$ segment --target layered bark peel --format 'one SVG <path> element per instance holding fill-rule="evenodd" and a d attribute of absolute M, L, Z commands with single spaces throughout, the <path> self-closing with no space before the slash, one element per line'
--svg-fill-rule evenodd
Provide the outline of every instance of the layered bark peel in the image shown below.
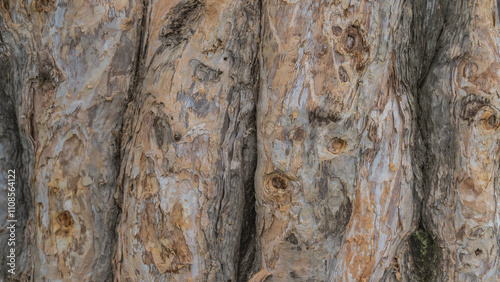
<path fill-rule="evenodd" d="M 252 180 L 255 167 L 255 136 L 254 119 L 257 75 L 256 71 L 257 39 L 259 32 L 259 13 L 257 1 L 200 1 L 196 0 L 178 1 L 162 0 L 148 3 L 145 41 L 144 68 L 140 70 L 142 82 L 138 88 L 135 99 L 128 112 L 124 143 L 125 151 L 122 166 L 123 191 L 124 195 L 117 260 L 117 281 L 124 281 L 188 281 L 221 281 L 236 280 L 238 269 L 239 247 L 245 201 L 245 191 L 253 186 Z"/>
<path fill-rule="evenodd" d="M 442 281 L 496 281 L 500 279 L 499 265 L 498 228 L 498 188 L 499 142 L 498 138 L 500 98 L 498 92 L 499 71 L 500 67 L 498 47 L 500 36 L 498 29 L 498 12 L 495 1 L 458 1 L 451 4 L 448 13 L 447 23 L 440 39 L 441 48 L 437 60 L 431 69 L 421 91 L 422 95 L 421 102 L 429 117 L 425 120 L 425 138 L 433 161 L 426 170 L 430 180 L 427 188 L 429 192 L 425 202 L 424 221 L 429 229 L 436 237 L 441 250 L 440 265 L 437 280 Z"/>
<path fill-rule="evenodd" d="M 390 266 L 398 244 L 411 231 L 414 220 L 412 187 L 413 178 L 410 149 L 412 128 L 407 93 L 399 84 L 394 51 L 394 38 L 391 33 L 396 27 L 402 10 L 401 1 L 360 2 L 355 4 L 324 1 L 298 1 L 292 4 L 281 1 L 264 1 L 261 59 L 261 91 L 258 107 L 258 164 L 256 176 L 258 224 L 263 266 L 275 280 L 306 279 L 344 281 L 366 279 L 377 281 Z"/>

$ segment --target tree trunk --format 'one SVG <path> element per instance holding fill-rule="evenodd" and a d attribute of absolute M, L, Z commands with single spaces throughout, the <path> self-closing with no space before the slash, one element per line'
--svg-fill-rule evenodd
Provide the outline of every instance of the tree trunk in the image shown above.
<path fill-rule="evenodd" d="M 0 212 L 0 279 L 19 281 L 500 281 L 498 185 L 500 109 L 497 85 L 500 81 L 498 5 L 494 0 L 380 1 L 245 0 L 31 1 L 0 0 L 0 201 L 4 207 Z M 11 227 L 15 219 L 15 274 L 9 273 Z M 15 214 L 6 208 L 15 185 Z"/>
<path fill-rule="evenodd" d="M 167 0 L 148 3 L 144 6 L 143 31 L 143 44 L 139 56 L 141 61 L 136 78 L 138 82 L 133 88 L 134 95 L 126 114 L 122 142 L 122 158 L 120 174 L 122 194 L 116 198 L 123 199 L 118 236 L 118 250 L 115 260 L 117 281 L 186 281 L 190 279 L 197 281 L 221 281 L 236 280 L 238 274 L 239 248 L 244 218 L 245 191 L 253 189 L 253 172 L 255 168 L 255 102 L 257 94 L 257 39 L 259 28 L 259 10 L 256 1 L 222 1 L 204 2 L 196 0 L 180 1 Z"/>

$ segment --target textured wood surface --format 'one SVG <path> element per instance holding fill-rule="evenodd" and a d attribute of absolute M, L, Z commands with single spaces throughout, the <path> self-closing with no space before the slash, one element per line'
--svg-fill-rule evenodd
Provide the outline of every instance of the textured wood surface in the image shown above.
<path fill-rule="evenodd" d="M 31 142 L 24 142 L 24 148 L 31 152 L 30 161 L 20 164 L 28 169 L 26 174 L 33 200 L 28 207 L 31 211 L 29 243 L 35 246 L 27 263 L 33 268 L 32 278 L 36 280 L 103 280 L 112 279 L 112 256 L 118 210 L 113 198 L 116 188 L 117 167 L 116 158 L 120 146 L 116 136 L 120 131 L 123 111 L 125 110 L 128 88 L 134 73 L 134 51 L 138 46 L 136 14 L 140 11 L 133 2 L 95 3 L 84 1 L 75 1 L 57 4 L 53 1 L 3 1 L 2 18 L 5 33 L 10 33 L 10 56 L 18 55 L 19 64 L 11 66 L 11 71 L 19 77 L 22 87 L 11 94 L 21 133 Z"/>
<path fill-rule="evenodd" d="M 498 229 L 499 225 L 498 200 L 499 186 L 498 182 L 499 148 L 498 132 L 500 121 L 498 84 L 499 80 L 499 55 L 497 47 L 500 39 L 496 1 L 458 1 L 450 3 L 445 18 L 448 23 L 443 29 L 438 42 L 440 49 L 421 89 L 421 104 L 427 114 L 423 120 L 426 129 L 424 137 L 429 153 L 429 165 L 425 174 L 429 176 L 425 186 L 427 190 L 424 208 L 424 223 L 436 238 L 441 250 L 438 277 L 439 281 L 496 281 L 500 279 L 498 252 Z"/>
<path fill-rule="evenodd" d="M 331 279 L 341 281 L 365 279 L 379 280 L 385 269 L 390 267 L 397 245 L 411 231 L 413 219 L 412 170 L 410 146 L 412 128 L 407 91 L 399 85 L 393 31 L 403 10 L 400 1 L 358 2 L 350 5 L 348 1 L 335 4 L 324 1 L 300 1 L 295 4 L 278 1 L 264 1 L 261 55 L 261 88 L 257 119 L 259 156 L 256 176 L 258 225 L 263 264 L 276 280 L 324 280 Z"/>
<path fill-rule="evenodd" d="M 7 169 L 16 169 L 18 176 L 17 272 L 12 276 L 6 273 L 7 252 L 6 209 L 0 209 L 0 278 L 16 281 L 495 281 L 500 280 L 498 234 L 499 224 L 498 185 L 500 111 L 498 2 L 493 0 L 382 1 L 318 0 L 159 0 L 123 1 L 0 0 L 0 207 L 6 204 Z"/>
<path fill-rule="evenodd" d="M 167 1 L 150 2 L 145 8 L 147 17 L 144 28 L 144 50 L 141 54 L 142 65 L 139 70 L 140 83 L 134 91 L 134 98 L 127 112 L 123 143 L 124 150 L 121 171 L 123 194 L 122 215 L 118 229 L 119 239 L 116 261 L 118 281 L 184 281 L 191 279 L 198 281 L 221 281 L 236 280 L 238 272 L 239 250 L 245 200 L 245 189 L 253 189 L 252 175 L 255 165 L 255 103 L 257 92 L 257 37 L 259 30 L 259 11 L 255 1 Z"/>

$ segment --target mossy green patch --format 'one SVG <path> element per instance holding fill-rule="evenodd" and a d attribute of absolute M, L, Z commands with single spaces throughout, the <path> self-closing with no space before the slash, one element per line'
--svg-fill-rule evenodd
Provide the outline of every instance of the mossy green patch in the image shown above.
<path fill-rule="evenodd" d="M 436 268 L 437 258 L 437 253 L 435 244 L 430 234 L 426 231 L 422 229 L 418 229 L 416 232 L 411 235 L 410 240 L 410 247 L 412 255 L 414 259 L 415 268 L 417 276 L 419 277 L 419 281 L 431 281 Z"/>

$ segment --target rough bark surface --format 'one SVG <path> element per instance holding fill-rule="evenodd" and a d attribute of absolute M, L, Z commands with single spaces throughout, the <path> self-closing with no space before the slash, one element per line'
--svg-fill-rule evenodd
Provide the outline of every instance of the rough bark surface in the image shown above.
<path fill-rule="evenodd" d="M 198 281 L 223 281 L 236 280 L 238 272 L 239 248 L 242 229 L 246 191 L 253 188 L 252 174 L 255 169 L 255 103 L 257 91 L 257 39 L 259 32 L 259 9 L 256 1 L 168 1 L 149 2 L 145 7 L 144 40 L 138 76 L 139 82 L 126 116 L 123 144 L 124 148 L 121 175 L 123 191 L 122 217 L 118 230 L 119 236 L 116 279 L 120 281 L 185 281 L 191 279 Z"/>
<path fill-rule="evenodd" d="M 414 222 L 413 178 L 410 148 L 412 128 L 408 91 L 400 85 L 396 59 L 394 30 L 402 13 L 402 1 L 357 2 L 301 1 L 290 3 L 283 1 L 264 1 L 262 22 L 261 73 L 262 84 L 257 117 L 259 154 L 256 177 L 258 226 L 264 268 L 277 280 L 328 280 L 341 281 L 367 279 L 378 281 L 386 269 L 391 267 L 397 246 L 410 231 Z"/>
<path fill-rule="evenodd" d="M 1 104 L 10 111 L 11 120 L 3 126 L 20 126 L 18 134 L 29 140 L 23 143 L 31 153 L 28 160 L 19 164 L 27 169 L 22 174 L 29 184 L 32 202 L 27 202 L 31 216 L 30 239 L 35 246 L 25 266 L 32 265 L 34 280 L 109 280 L 113 276 L 111 259 L 118 211 L 113 198 L 116 187 L 117 170 L 116 158 L 119 146 L 117 138 L 126 104 L 127 92 L 134 70 L 134 51 L 137 47 L 137 8 L 133 2 L 96 3 L 85 1 L 74 1 L 63 3 L 52 1 L 2 1 L 2 34 L 8 34 L 8 57 L 12 56 L 10 68 L 11 75 L 3 73 L 10 80 L 6 84 L 12 107 L 7 104 Z M 27 218 L 22 217 L 19 221 L 28 223 Z"/>
<path fill-rule="evenodd" d="M 498 0 L 383 0 L 379 1 L 321 0 L 82 0 L 72 1 L 50 0 L 0 0 L 0 207 L 7 204 L 7 171 L 16 169 L 17 263 L 16 275 L 7 274 L 7 208 L 0 209 L 0 278 L 9 281 L 500 281 L 499 219 L 499 158 L 500 98 L 497 85 L 500 80 Z"/>
<path fill-rule="evenodd" d="M 499 147 L 498 132 L 500 121 L 498 84 L 500 76 L 499 54 L 497 45 L 500 39 L 498 28 L 498 12 L 495 1 L 450 1 L 445 14 L 445 22 L 438 41 L 439 50 L 420 91 L 420 106 L 423 111 L 423 135 L 428 151 L 428 165 L 425 173 L 428 177 L 425 187 L 427 191 L 425 201 L 423 217 L 425 225 L 435 238 L 440 251 L 439 256 L 440 265 L 437 269 L 437 281 L 496 281 L 500 280 L 498 235 L 499 221 L 498 185 Z"/>

